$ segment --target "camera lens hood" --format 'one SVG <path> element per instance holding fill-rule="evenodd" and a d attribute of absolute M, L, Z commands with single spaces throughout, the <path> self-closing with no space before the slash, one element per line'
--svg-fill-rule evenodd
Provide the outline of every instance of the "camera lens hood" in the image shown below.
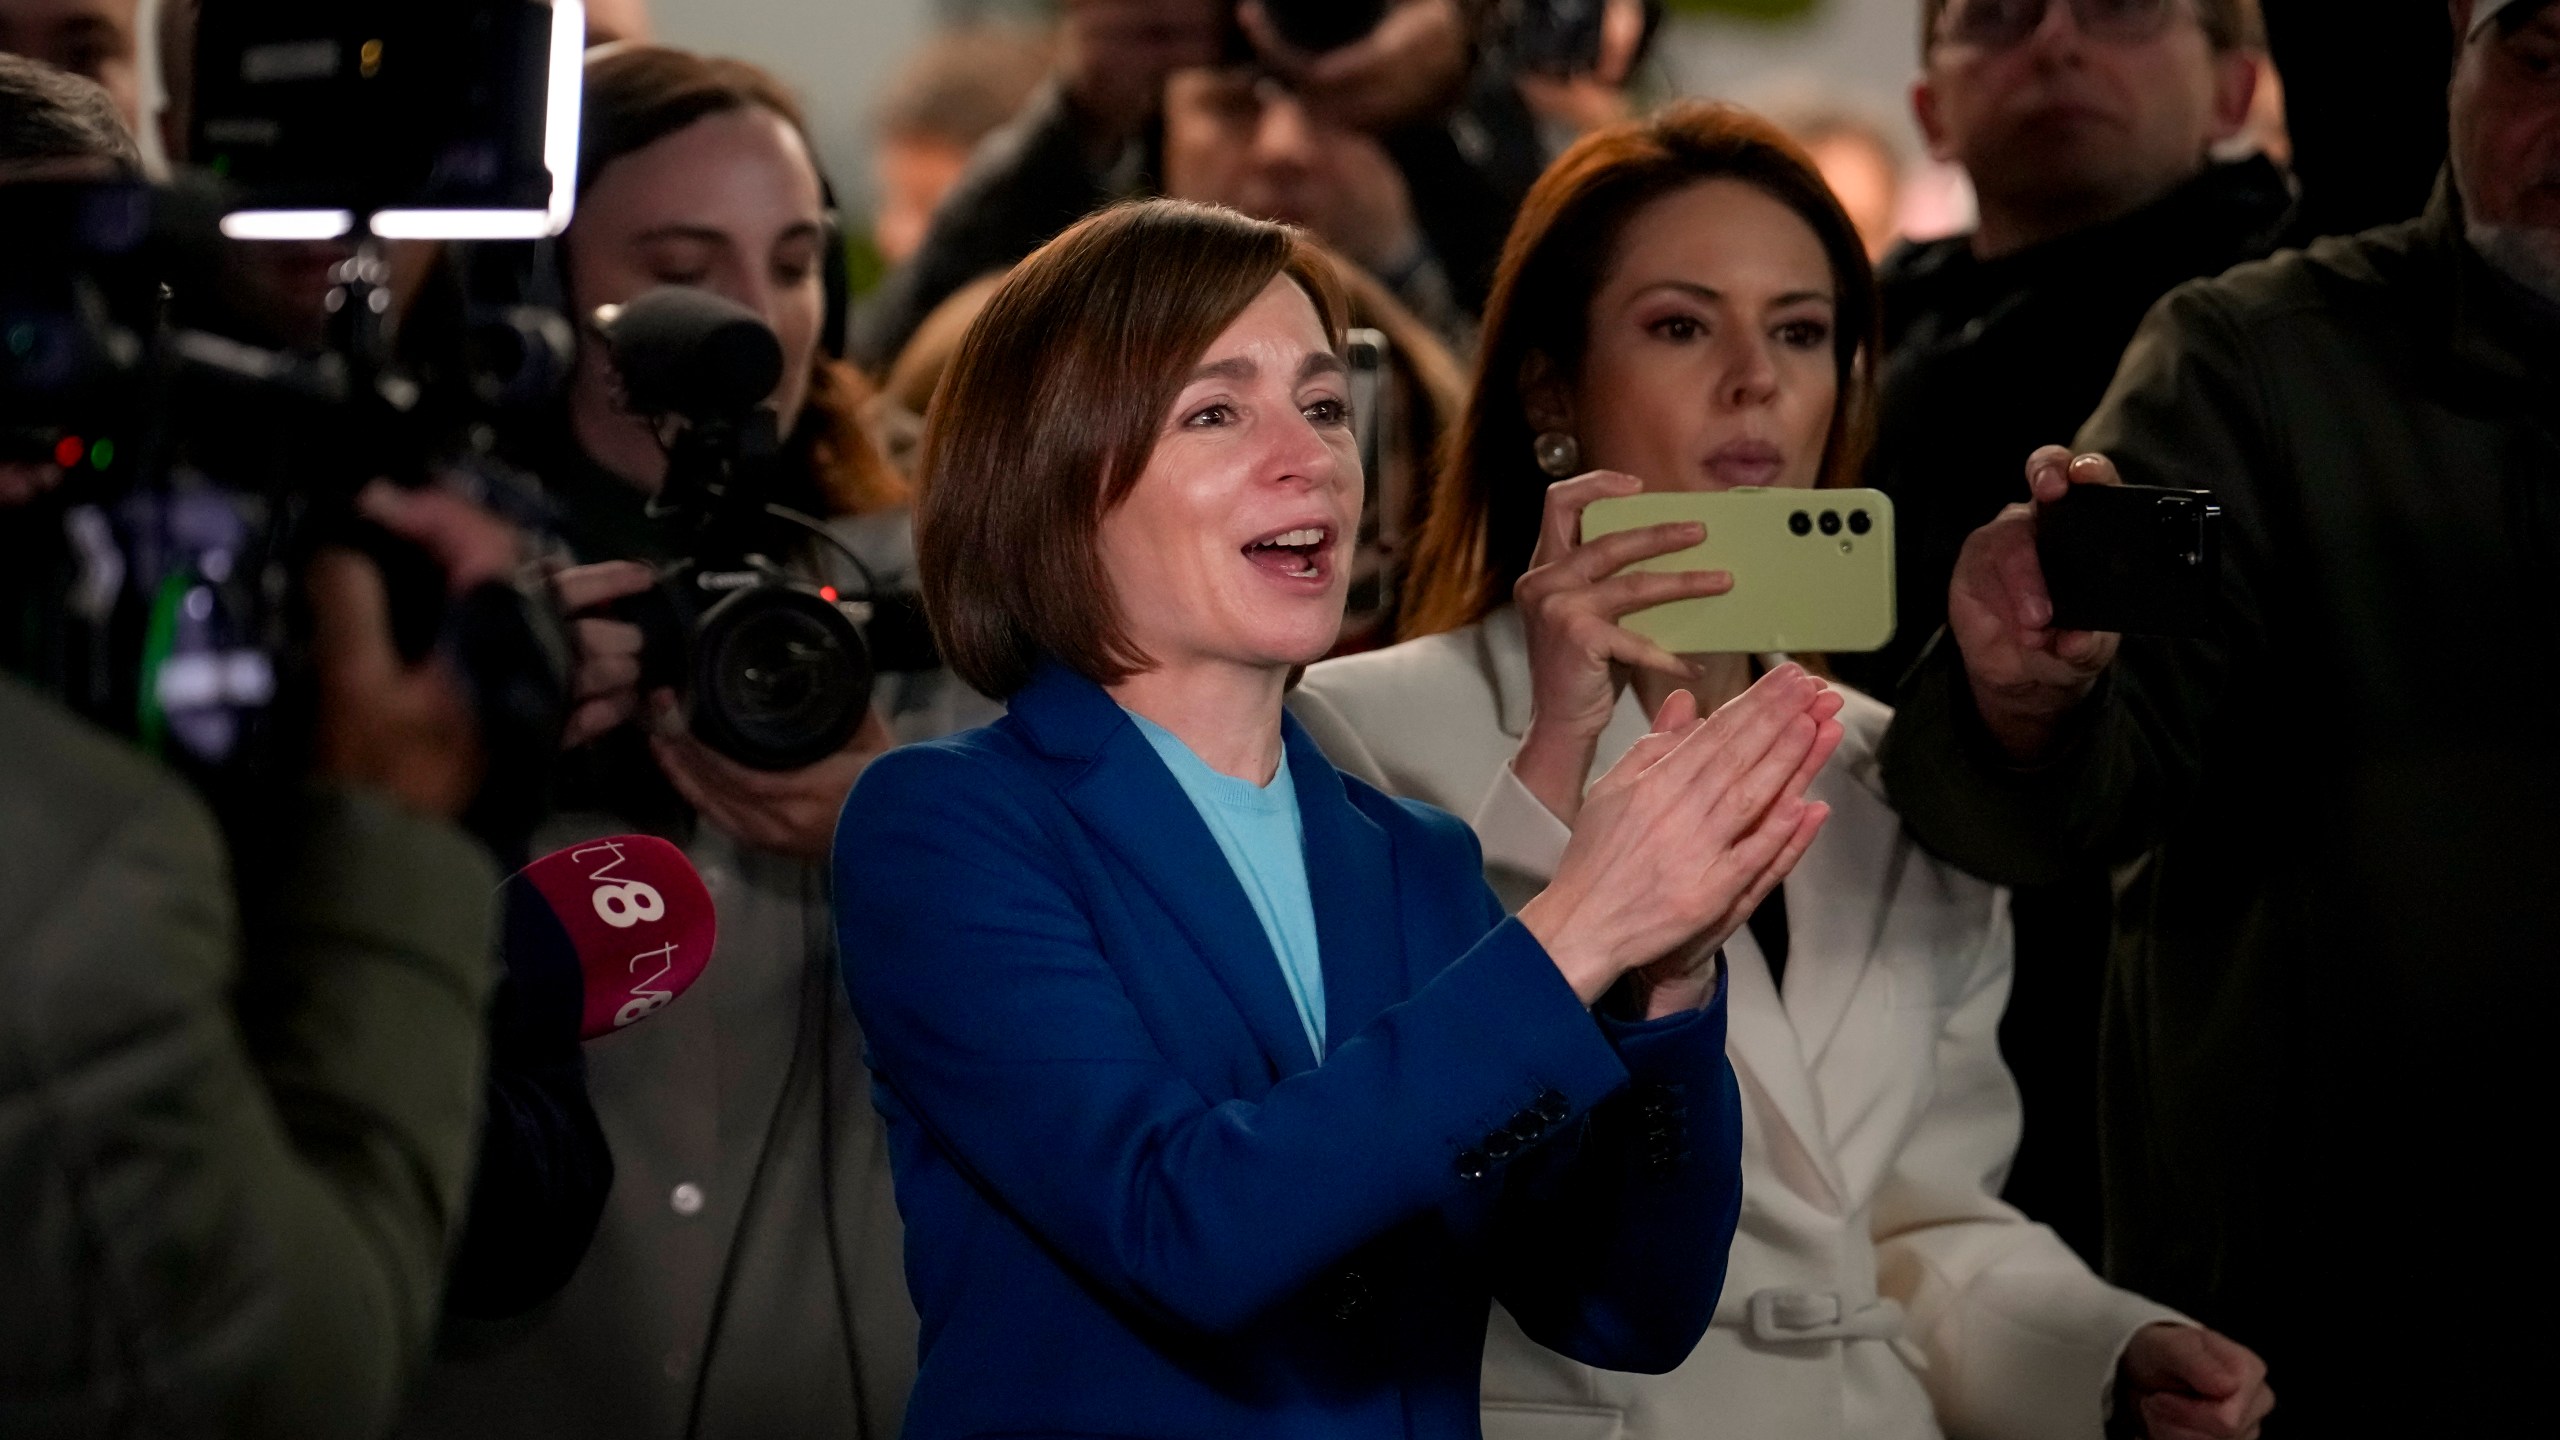
<path fill-rule="evenodd" d="M 874 681 L 873 663 L 860 630 L 834 604 L 801 586 L 770 582 L 735 591 L 702 615 L 691 638 L 693 667 L 689 690 L 693 731 L 705 744 L 750 768 L 776 772 L 800 769 L 837 752 L 850 741 L 868 708 Z"/>

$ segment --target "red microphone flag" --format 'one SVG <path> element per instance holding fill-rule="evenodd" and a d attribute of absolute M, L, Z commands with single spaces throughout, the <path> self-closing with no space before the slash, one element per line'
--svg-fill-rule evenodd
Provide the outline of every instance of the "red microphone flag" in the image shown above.
<path fill-rule="evenodd" d="M 669 1003 L 701 974 L 710 957 L 716 936 L 714 909 L 708 890 L 680 849 L 665 840 L 647 835 L 623 835 L 594 840 L 541 858 L 519 873 L 540 893 L 566 929 L 584 973 L 582 1039 L 591 1039 L 631 1024 Z"/>

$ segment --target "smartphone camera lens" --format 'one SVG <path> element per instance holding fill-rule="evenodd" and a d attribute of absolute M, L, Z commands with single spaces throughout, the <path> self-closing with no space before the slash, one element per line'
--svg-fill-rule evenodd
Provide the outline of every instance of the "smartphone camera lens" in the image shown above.
<path fill-rule="evenodd" d="M 1843 526 L 1840 515 L 1834 511 L 1824 511 L 1819 520 L 1820 528 L 1825 535 L 1837 535 Z"/>
<path fill-rule="evenodd" d="M 1790 531 L 1797 536 L 1804 536 L 1811 533 L 1813 526 L 1812 518 L 1807 512 L 1797 511 L 1790 516 L 1788 523 Z"/>
<path fill-rule="evenodd" d="M 1865 510 L 1855 510 L 1849 513 L 1847 524 L 1851 534 L 1864 536 L 1872 530 L 1871 516 Z"/>

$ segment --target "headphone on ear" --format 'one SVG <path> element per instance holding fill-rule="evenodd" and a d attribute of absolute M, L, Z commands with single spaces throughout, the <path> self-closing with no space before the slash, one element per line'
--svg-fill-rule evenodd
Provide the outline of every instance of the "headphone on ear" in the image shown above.
<path fill-rule="evenodd" d="M 846 358 L 852 298 L 847 232 L 835 188 L 822 166 L 818 168 L 822 208 L 822 235 L 820 257 L 824 295 L 824 312 L 819 344 L 822 356 L 838 362 Z"/>

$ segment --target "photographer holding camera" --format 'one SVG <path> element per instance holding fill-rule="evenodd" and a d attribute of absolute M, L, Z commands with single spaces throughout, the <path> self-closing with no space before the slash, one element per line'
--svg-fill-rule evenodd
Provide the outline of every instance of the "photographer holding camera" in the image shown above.
<path fill-rule="evenodd" d="M 920 251 L 867 302 L 854 336 L 858 358 L 880 373 L 942 299 L 979 276 L 1008 267 L 1079 217 L 1112 200 L 1154 193 L 1230 206 L 1255 216 L 1300 225 L 1379 278 L 1444 335 L 1463 341 L 1519 195 L 1539 168 L 1534 122 L 1515 93 L 1472 82 L 1491 7 L 1472 0 L 1257 0 L 1069 0 L 1063 10 L 1058 73 L 1009 126 L 989 137 L 942 205 Z M 1479 162 L 1452 140 L 1453 116 L 1492 152 Z"/>
<path fill-rule="evenodd" d="M 464 688 L 441 657 L 410 663 L 395 645 L 382 574 L 350 550 L 322 549 L 298 580 L 306 608 L 310 738 L 295 789 L 262 802 L 261 848 L 233 850 L 187 782 L 25 682 L 0 679 L 0 838 L 13 857 L 0 872 L 0 973 L 10 997 L 0 1028 L 0 1212 L 11 1217 L 0 1282 L 0 1434 L 374 1434 L 387 1426 L 431 1337 L 449 1241 L 469 1179 L 489 983 L 490 860 L 453 822 L 478 788 L 484 752 Z M 130 176 L 139 162 L 95 86 L 0 56 L 0 183 Z M 59 595 L 39 592 L 73 542 L 83 477 L 50 475 L 2 495 L 9 668 L 36 673 Z M 455 596 L 512 571 L 517 542 L 508 528 L 456 498 L 372 488 L 358 501 L 361 515 L 433 556 Z"/>
<path fill-rule="evenodd" d="M 719 941 L 695 993 L 647 1022 L 587 1044 L 588 1087 L 612 1151 L 616 1184 L 584 1260 L 549 1308 L 518 1323 L 459 1325 L 403 1433 L 419 1436 L 895 1434 L 913 1371 L 916 1327 L 899 1264 L 901 1234 L 856 1026 L 836 979 L 824 855 L 847 790 L 894 736 L 945 727 L 941 710 L 973 700 L 936 672 L 901 674 L 877 620 L 864 630 L 882 674 L 867 705 L 855 687 L 841 721 L 778 741 L 777 719 L 810 714 L 847 687 L 792 656 L 825 645 L 836 596 L 882 600 L 912 569 L 905 487 L 854 417 L 867 388 L 827 347 L 833 223 L 795 100 L 762 70 L 671 49 L 615 45 L 587 60 L 578 212 L 560 244 L 568 306 L 583 328 L 569 396 L 516 456 L 544 479 L 577 565 L 556 577 L 581 653 L 556 805 L 537 850 L 614 832 L 651 831 L 683 846 L 717 905 Z M 798 679 L 724 661 L 762 646 Z M 815 518 L 826 540 L 765 507 Z"/>

